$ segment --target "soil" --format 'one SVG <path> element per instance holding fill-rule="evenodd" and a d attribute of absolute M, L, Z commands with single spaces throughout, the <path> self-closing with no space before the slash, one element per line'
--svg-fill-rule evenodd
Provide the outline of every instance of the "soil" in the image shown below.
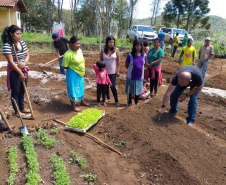
<path fill-rule="evenodd" d="M 35 116 L 35 120 L 23 120 L 30 130 L 32 139 L 37 140 L 35 133 L 39 126 L 46 128 L 51 135 L 57 139 L 57 144 L 51 150 L 37 143 L 34 148 L 38 155 L 38 161 L 40 165 L 40 174 L 42 178 L 42 184 L 54 184 L 53 167 L 49 160 L 49 156 L 54 153 L 63 158 L 73 184 L 88 184 L 81 176 L 90 172 L 97 175 L 95 185 L 130 185 L 153 184 L 220 184 L 225 184 L 226 178 L 226 115 L 225 110 L 226 100 L 222 98 L 209 96 L 201 93 L 199 99 L 195 125 L 191 128 L 186 124 L 187 108 L 188 101 L 179 104 L 179 113 L 174 117 L 164 113 L 159 119 L 157 111 L 160 106 L 169 81 L 180 67 L 167 53 L 162 65 L 164 84 L 160 87 L 158 96 L 144 101 L 140 101 L 139 105 L 126 108 L 125 80 L 127 71 L 124 66 L 125 56 L 121 55 L 120 76 L 117 80 L 117 85 L 120 107 L 116 107 L 112 98 L 107 107 L 96 107 L 96 96 L 95 75 L 92 68 L 92 64 L 99 60 L 99 56 L 95 54 L 85 54 L 86 63 L 85 88 L 85 100 L 93 107 L 105 110 L 106 115 L 88 132 L 122 153 L 122 156 L 98 143 L 82 134 L 66 131 L 63 126 L 54 122 L 51 118 L 62 117 L 58 119 L 66 122 L 77 113 L 71 111 L 68 107 L 70 103 L 66 91 L 65 77 L 59 74 L 57 61 L 43 68 L 48 72 L 35 78 L 29 77 L 28 90 Z M 24 151 L 20 143 L 21 136 L 18 128 L 21 124 L 19 118 L 12 115 L 13 111 L 10 100 L 10 95 L 6 87 L 6 76 L 1 76 L 0 81 L 0 107 L 7 115 L 9 124 L 17 126 L 12 134 L 1 133 L 0 161 L 0 180 L 4 185 L 9 175 L 9 166 L 7 160 L 7 151 L 10 146 L 18 146 L 18 161 L 20 170 L 15 185 L 26 185 L 26 175 L 28 168 Z M 224 66 L 221 74 L 221 65 L 216 65 L 219 61 L 215 58 L 209 65 L 206 77 L 206 86 L 226 90 L 226 75 Z M 39 66 L 57 57 L 52 54 L 37 54 L 30 57 L 30 70 L 41 72 Z M 86 158 L 89 166 L 84 171 L 76 164 L 68 164 L 69 154 L 72 150 Z M 50 126 L 57 126 L 59 131 L 56 135 L 51 134 Z M 5 61 L 4 56 L 0 53 L 0 61 Z M 5 71 L 7 67 L 1 67 L 0 72 Z M 25 97 L 25 103 L 27 108 L 27 102 Z M 81 105 L 81 109 L 87 109 Z"/>

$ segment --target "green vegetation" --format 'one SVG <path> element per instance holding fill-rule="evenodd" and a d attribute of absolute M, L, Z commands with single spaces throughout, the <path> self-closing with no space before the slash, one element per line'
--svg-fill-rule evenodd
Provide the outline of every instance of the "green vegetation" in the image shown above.
<path fill-rule="evenodd" d="M 8 185 L 13 185 L 16 179 L 16 175 L 18 171 L 19 173 L 19 168 L 17 162 L 17 151 L 18 151 L 17 147 L 10 147 L 8 154 L 8 158 L 9 166 L 10 174 L 8 179 L 7 180 Z"/>
<path fill-rule="evenodd" d="M 57 134 L 58 132 L 58 128 L 54 127 L 51 129 L 51 131 L 53 134 Z"/>
<path fill-rule="evenodd" d="M 79 176 L 82 177 L 87 181 L 88 181 L 88 184 L 90 185 L 94 185 L 94 180 L 96 179 L 96 175 L 95 175 L 90 172 L 89 174 L 81 175 Z"/>
<path fill-rule="evenodd" d="M 81 113 L 76 115 L 77 116 L 72 117 L 72 119 L 66 124 L 69 126 L 74 128 L 85 129 L 87 128 L 94 123 L 97 122 L 100 117 L 104 112 L 104 111 L 92 108 L 91 109 L 87 109 L 82 111 Z"/>
<path fill-rule="evenodd" d="M 42 128 L 39 128 L 39 129 L 36 135 L 39 140 L 40 140 L 42 144 L 46 146 L 47 148 L 51 148 L 55 145 L 57 141 L 56 142 L 55 138 L 51 137 L 50 135 L 46 134 L 46 130 Z"/>
<path fill-rule="evenodd" d="M 32 138 L 26 135 L 23 135 L 21 142 L 25 151 L 28 165 L 29 169 L 29 173 L 26 175 L 27 179 L 27 185 L 38 185 L 38 184 L 41 180 L 41 176 L 38 174 L 39 170 L 39 164 L 37 160 L 37 154 L 34 149 L 34 146 Z"/>
<path fill-rule="evenodd" d="M 114 143 L 114 145 L 121 147 L 126 145 L 126 142 L 125 141 L 121 141 L 118 143 Z"/>
<path fill-rule="evenodd" d="M 71 157 L 70 159 L 69 157 L 69 163 L 73 163 L 74 162 L 78 163 L 82 170 L 83 169 L 84 169 L 88 167 L 87 160 L 81 156 L 80 156 L 75 152 L 74 151 L 70 151 Z"/>
<path fill-rule="evenodd" d="M 62 158 L 58 158 L 56 154 L 52 154 L 50 158 L 50 161 L 55 164 L 54 165 L 55 173 L 54 171 L 55 180 L 54 184 L 57 185 L 68 185 L 72 184 L 70 182 L 70 178 L 69 174 L 66 170 L 66 166 L 63 162 L 63 159 Z"/>

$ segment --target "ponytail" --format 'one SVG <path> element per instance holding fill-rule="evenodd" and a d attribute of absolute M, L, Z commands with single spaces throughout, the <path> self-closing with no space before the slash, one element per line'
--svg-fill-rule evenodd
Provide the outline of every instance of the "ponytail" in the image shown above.
<path fill-rule="evenodd" d="M 12 43 L 13 41 L 12 42 L 12 38 L 10 34 L 10 33 L 14 34 L 17 30 L 21 30 L 21 28 L 19 28 L 19 27 L 15 25 L 11 25 L 10 27 L 5 27 L 5 28 L 2 34 L 1 38 L 3 43 Z"/>

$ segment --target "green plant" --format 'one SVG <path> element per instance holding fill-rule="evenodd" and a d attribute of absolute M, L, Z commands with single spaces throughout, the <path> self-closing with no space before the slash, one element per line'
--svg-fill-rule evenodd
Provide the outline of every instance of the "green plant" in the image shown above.
<path fill-rule="evenodd" d="M 67 185 L 71 184 L 70 182 L 70 178 L 69 174 L 66 170 L 66 167 L 64 163 L 63 164 L 63 160 L 62 158 L 58 158 L 56 154 L 53 154 L 51 155 L 49 160 L 53 163 L 54 163 L 54 167 L 55 173 L 54 171 L 55 180 L 54 184 L 57 185 Z"/>
<path fill-rule="evenodd" d="M 72 151 L 70 151 L 71 157 L 70 159 L 69 157 L 69 163 L 77 162 L 81 168 L 82 169 L 84 169 L 88 167 L 87 160 L 81 156 L 79 156 L 76 152 Z"/>
<path fill-rule="evenodd" d="M 81 113 L 76 115 L 77 116 L 72 117 L 72 119 L 66 124 L 69 126 L 74 128 L 85 129 L 87 128 L 92 124 L 96 122 L 97 122 L 100 117 L 104 112 L 104 111 L 96 109 L 90 108 L 92 109 L 87 109 L 82 111 Z"/>
<path fill-rule="evenodd" d="M 51 130 L 53 134 L 57 134 L 58 132 L 58 128 L 54 127 L 51 129 Z"/>
<path fill-rule="evenodd" d="M 42 144 L 46 146 L 48 148 L 52 148 L 56 143 L 57 142 L 56 139 L 47 134 L 46 135 L 46 130 L 40 127 L 36 135 L 39 140 L 40 140 Z"/>
<path fill-rule="evenodd" d="M 19 168 L 17 162 L 16 163 L 17 159 L 17 151 L 18 151 L 17 147 L 10 147 L 8 154 L 8 158 L 9 166 L 10 174 L 8 179 L 7 180 L 8 185 L 13 185 L 16 179 L 16 175 L 18 171 L 19 173 Z"/>
<path fill-rule="evenodd" d="M 96 175 L 95 175 L 90 172 L 89 174 L 81 175 L 79 176 L 82 177 L 87 181 L 88 181 L 89 185 L 93 185 L 94 183 L 95 178 L 96 180 Z"/>
<path fill-rule="evenodd" d="M 27 185 L 38 185 L 38 184 L 41 180 L 41 176 L 38 174 L 39 170 L 39 164 L 37 160 L 37 154 L 34 150 L 34 146 L 32 138 L 26 135 L 23 135 L 21 142 L 25 151 L 28 164 L 29 170 L 28 174 L 26 175 L 27 179 Z"/>
<path fill-rule="evenodd" d="M 126 142 L 125 141 L 121 141 L 118 143 L 114 143 L 114 145 L 121 147 L 126 145 Z"/>

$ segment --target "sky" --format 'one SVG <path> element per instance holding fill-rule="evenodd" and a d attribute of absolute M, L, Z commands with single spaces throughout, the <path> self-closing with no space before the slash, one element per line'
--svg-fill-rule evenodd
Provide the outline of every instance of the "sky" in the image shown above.
<path fill-rule="evenodd" d="M 138 0 L 138 2 L 135 7 L 135 13 L 134 18 L 138 19 L 151 17 L 150 8 L 151 10 L 151 2 L 154 0 Z M 226 8 L 226 0 L 209 0 L 209 8 L 211 9 L 209 15 L 215 15 L 226 19 L 225 6 Z M 64 0 L 64 3 L 63 8 L 68 9 L 70 9 L 70 2 L 73 0 Z M 163 11 L 163 8 L 165 5 L 169 0 L 162 0 L 161 8 L 160 13 Z M 126 0 L 128 1 L 130 0 Z"/>

